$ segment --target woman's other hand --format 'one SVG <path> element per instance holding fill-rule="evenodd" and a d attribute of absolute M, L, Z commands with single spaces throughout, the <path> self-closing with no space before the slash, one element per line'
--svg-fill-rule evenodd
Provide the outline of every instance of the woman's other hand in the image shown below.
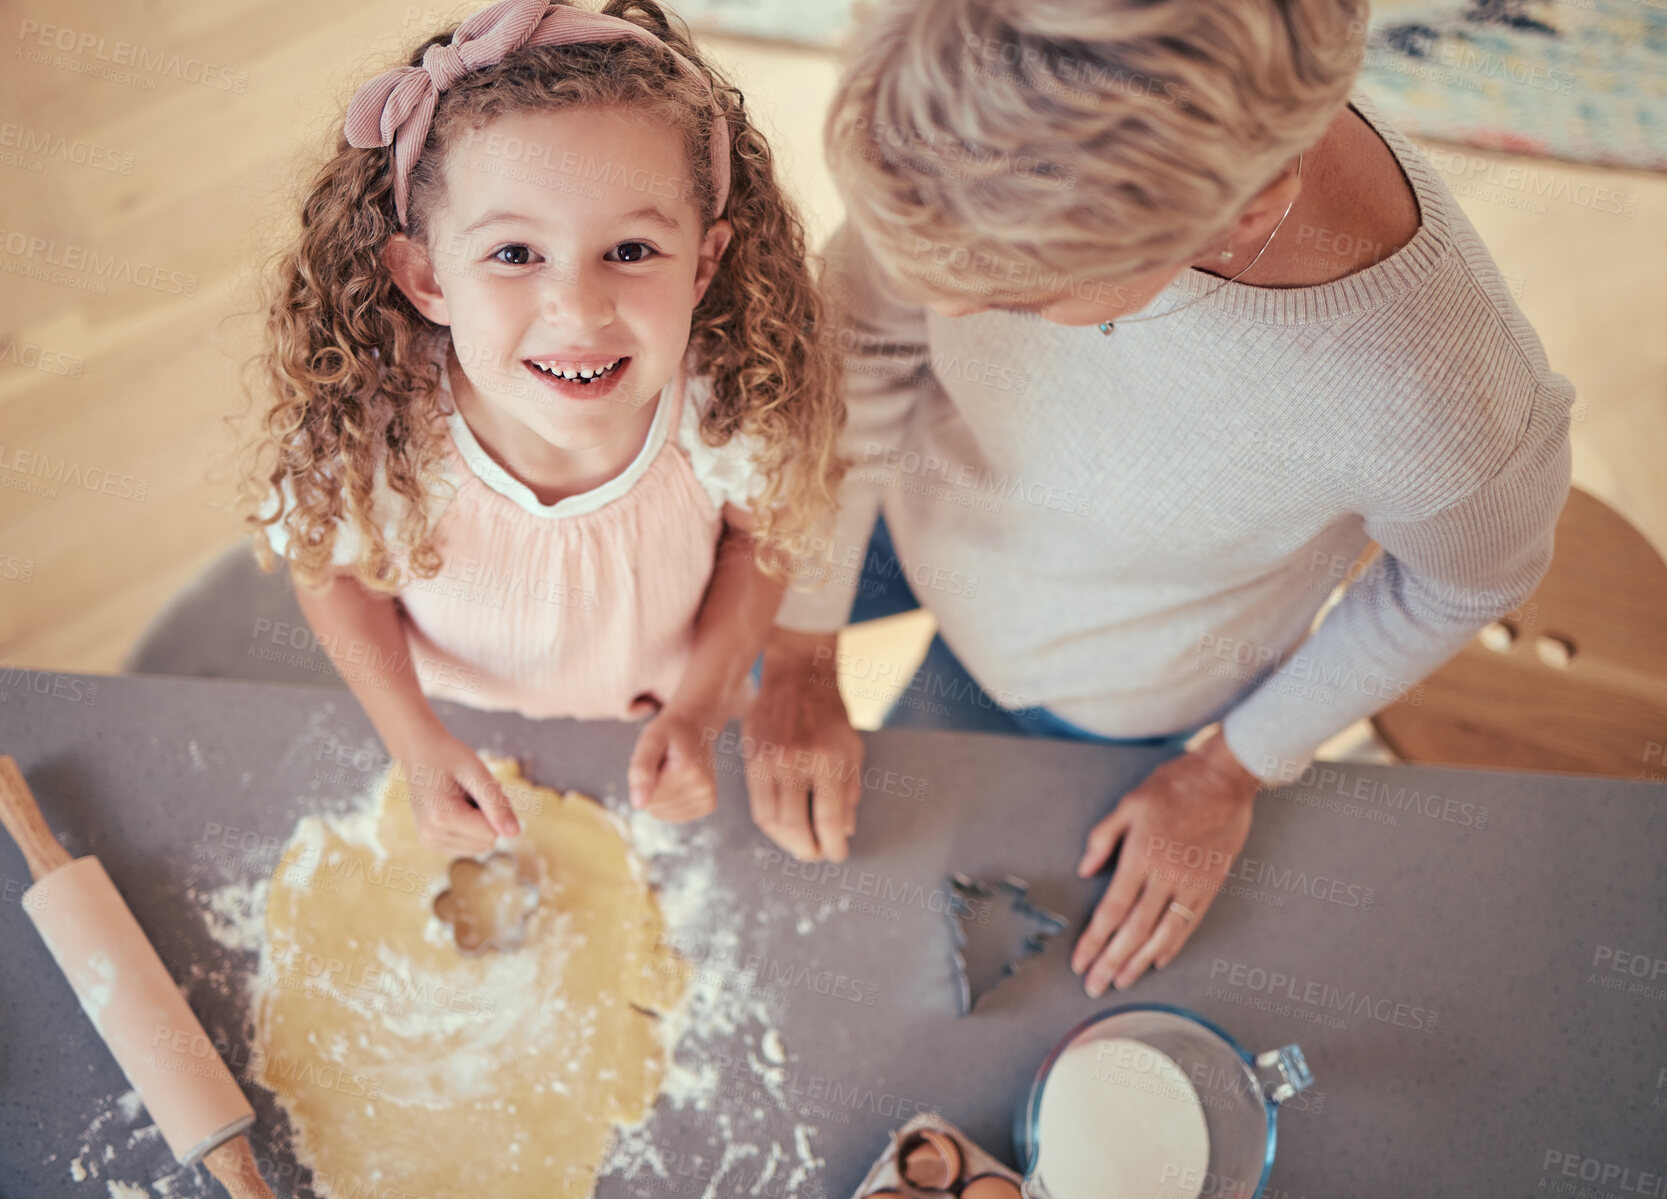
<path fill-rule="evenodd" d="M 1110 986 L 1126 989 L 1150 967 L 1163 968 L 1193 934 L 1222 886 L 1229 868 L 1248 837 L 1254 796 L 1261 782 L 1235 760 L 1218 730 L 1204 745 L 1159 767 L 1092 829 L 1077 874 L 1085 878 L 1103 867 L 1120 841 L 1123 846 L 1110 884 L 1072 953 L 1073 973 L 1086 974 L 1085 989 L 1096 998 Z"/>

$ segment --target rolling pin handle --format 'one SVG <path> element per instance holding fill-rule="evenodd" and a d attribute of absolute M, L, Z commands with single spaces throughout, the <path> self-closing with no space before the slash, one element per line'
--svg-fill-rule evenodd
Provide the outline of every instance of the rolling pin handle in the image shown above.
<path fill-rule="evenodd" d="M 0 820 L 21 850 L 34 879 L 39 880 L 73 859 L 58 842 L 46 822 L 16 761 L 9 755 L 0 755 Z"/>
<path fill-rule="evenodd" d="M 242 1134 L 222 1143 L 203 1158 L 203 1163 L 221 1184 L 232 1199 L 275 1199 L 273 1193 L 260 1175 L 257 1162 L 248 1138 Z"/>

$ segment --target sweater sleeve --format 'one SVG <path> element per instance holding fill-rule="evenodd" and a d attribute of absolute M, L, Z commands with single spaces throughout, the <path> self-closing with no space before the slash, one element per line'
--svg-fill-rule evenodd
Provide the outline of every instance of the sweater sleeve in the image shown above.
<path fill-rule="evenodd" d="M 811 545 L 815 552 L 800 564 L 776 619 L 779 627 L 806 632 L 828 632 L 845 626 L 859 583 L 865 551 L 893 473 L 882 464 L 896 459 L 885 451 L 900 447 L 909 416 L 923 390 L 934 385 L 929 370 L 924 308 L 899 301 L 889 291 L 877 265 L 856 230 L 846 223 L 836 232 L 825 249 L 824 287 L 832 310 L 831 332 L 843 365 L 847 420 L 840 447 L 853 463 L 840 488 L 837 511 L 830 536 Z"/>
<path fill-rule="evenodd" d="M 1419 517 L 1364 514 L 1366 531 L 1383 551 L 1370 570 L 1349 588 L 1312 634 L 1224 718 L 1223 733 L 1236 759 L 1266 783 L 1290 782 L 1301 773 L 1323 741 L 1392 702 L 1421 702 L 1419 682 L 1464 647 L 1481 627 L 1522 605 L 1534 591 L 1551 561 L 1554 527 L 1567 495 L 1572 472 L 1568 425 L 1573 389 L 1558 375 L 1535 390 L 1524 431 L 1500 469 L 1455 500 Z"/>

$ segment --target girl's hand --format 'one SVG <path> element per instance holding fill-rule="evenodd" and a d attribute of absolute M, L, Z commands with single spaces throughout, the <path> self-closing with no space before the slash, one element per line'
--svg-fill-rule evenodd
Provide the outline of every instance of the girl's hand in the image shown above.
<path fill-rule="evenodd" d="M 406 778 L 420 842 L 431 849 L 458 856 L 477 856 L 490 850 L 498 836 L 516 836 L 521 827 L 500 785 L 474 750 L 456 737 L 442 731 L 417 741 L 390 747 Z"/>
<path fill-rule="evenodd" d="M 1110 884 L 1072 953 L 1071 968 L 1078 975 L 1086 973 L 1085 988 L 1090 997 L 1099 997 L 1109 985 L 1122 989 L 1134 983 L 1149 967 L 1163 968 L 1189 939 L 1223 885 L 1227 871 L 1248 837 L 1254 797 L 1261 782 L 1237 762 L 1219 731 L 1198 749 L 1161 765 L 1092 829 L 1077 875 L 1085 878 L 1102 867 L 1119 841 L 1123 844 Z"/>
<path fill-rule="evenodd" d="M 628 768 L 628 782 L 631 806 L 666 822 L 684 822 L 705 817 L 716 809 L 716 783 L 711 757 L 701 740 L 701 720 L 668 706 L 642 728 Z"/>

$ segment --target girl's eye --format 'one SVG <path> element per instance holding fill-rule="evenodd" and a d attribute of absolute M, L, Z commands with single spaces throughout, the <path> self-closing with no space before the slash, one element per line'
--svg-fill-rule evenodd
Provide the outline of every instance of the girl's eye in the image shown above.
<path fill-rule="evenodd" d="M 616 260 L 625 263 L 634 263 L 646 260 L 651 255 L 657 252 L 645 243 L 634 241 L 618 244 L 611 253 L 616 256 Z"/>
<path fill-rule="evenodd" d="M 530 262 L 531 252 L 529 248 L 524 245 L 515 244 L 503 247 L 493 253 L 496 260 L 509 265 L 526 265 Z"/>

